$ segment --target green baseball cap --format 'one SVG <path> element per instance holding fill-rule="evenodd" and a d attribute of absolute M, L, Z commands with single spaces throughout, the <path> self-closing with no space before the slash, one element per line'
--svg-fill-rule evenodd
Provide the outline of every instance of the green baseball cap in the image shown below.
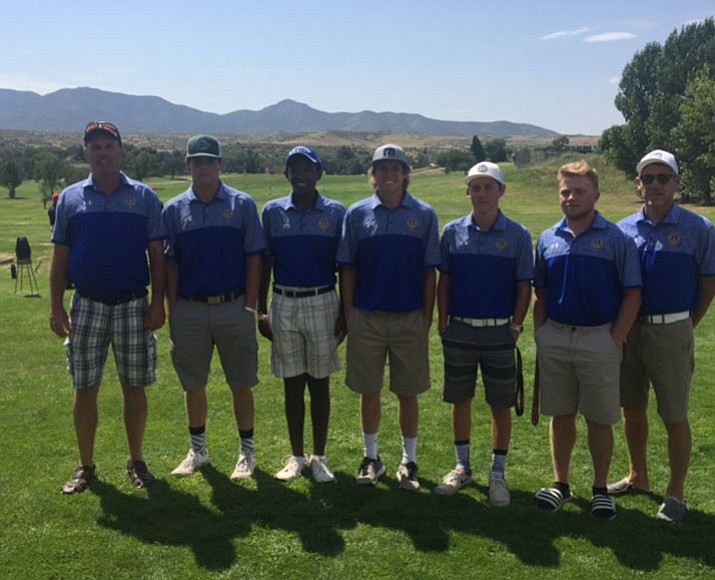
<path fill-rule="evenodd" d="M 220 145 L 218 141 L 215 137 L 204 134 L 193 136 L 187 143 L 186 159 L 189 159 L 199 157 L 206 157 L 222 159 L 222 153 Z"/>

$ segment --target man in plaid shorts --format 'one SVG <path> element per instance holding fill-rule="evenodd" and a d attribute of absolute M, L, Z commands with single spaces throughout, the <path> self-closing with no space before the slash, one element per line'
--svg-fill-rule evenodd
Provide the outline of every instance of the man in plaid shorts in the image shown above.
<path fill-rule="evenodd" d="M 290 195 L 267 203 L 262 212 L 262 224 L 268 244 L 268 252 L 265 256 L 259 303 L 259 331 L 272 342 L 271 371 L 284 381 L 285 409 L 292 452 L 285 465 L 274 477 L 287 482 L 299 477 L 309 465 L 316 482 L 332 482 L 335 478 L 325 455 L 330 410 L 329 375 L 341 368 L 336 348 L 345 335 L 345 325 L 336 291 L 336 253 L 346 209 L 343 205 L 320 195 L 315 187 L 322 174 L 322 163 L 316 151 L 304 146 L 292 148 L 286 157 L 284 174 L 293 187 Z M 306 459 L 303 444 L 305 407 L 304 392 L 306 384 L 310 394 L 310 409 L 313 426 L 313 454 Z M 272 271 L 274 283 L 269 315 L 266 300 Z"/>
<path fill-rule="evenodd" d="M 81 462 L 61 491 L 66 494 L 82 493 L 95 477 L 94 444 L 98 420 L 97 398 L 110 343 L 113 349 L 124 400 L 124 420 L 130 456 L 126 471 L 136 488 L 148 486 L 155 481 L 143 460 L 142 447 L 147 413 L 147 401 L 144 388 L 155 382 L 156 340 L 154 332 L 164 324 L 164 276 L 163 240 L 165 235 L 161 219 L 161 201 L 148 186 L 130 179 L 120 169 L 124 154 L 120 133 L 114 123 L 90 122 L 84 132 L 84 154 L 91 168 L 89 177 L 65 189 L 58 202 L 52 241 L 54 245 L 50 274 L 51 294 L 50 327 L 57 335 L 66 339 L 68 364 L 75 390 L 73 416 Z M 68 315 L 64 305 L 64 292 L 68 282 L 76 288 Z M 147 285 L 151 282 L 151 303 L 147 301 Z"/>

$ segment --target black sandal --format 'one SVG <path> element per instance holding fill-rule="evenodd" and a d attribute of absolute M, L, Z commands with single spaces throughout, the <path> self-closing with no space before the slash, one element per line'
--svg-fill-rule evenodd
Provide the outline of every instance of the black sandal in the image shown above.
<path fill-rule="evenodd" d="M 149 471 L 145 462 L 140 460 L 135 461 L 129 460 L 127 464 L 127 473 L 132 482 L 133 485 L 138 488 L 143 488 L 151 486 L 155 482 L 155 478 Z"/>
<path fill-rule="evenodd" d="M 88 488 L 94 479 L 95 469 L 95 465 L 85 466 L 80 465 L 74 471 L 69 481 L 67 481 L 61 489 L 61 492 L 68 495 L 82 493 Z"/>

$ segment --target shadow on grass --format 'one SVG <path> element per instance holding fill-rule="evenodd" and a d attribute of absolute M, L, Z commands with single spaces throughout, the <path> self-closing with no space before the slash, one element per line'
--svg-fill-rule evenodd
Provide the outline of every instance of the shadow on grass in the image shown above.
<path fill-rule="evenodd" d="M 392 478 L 386 477 L 376 486 L 356 486 L 353 474 L 337 472 L 338 483 L 303 486 L 278 482 L 270 475 L 257 469 L 250 485 L 232 483 L 226 475 L 207 465 L 200 473 L 211 488 L 211 502 L 215 509 L 203 505 L 195 495 L 181 491 L 160 479 L 148 492 L 148 496 L 126 495 L 111 485 L 98 481 L 90 489 L 100 497 L 103 513 L 99 524 L 147 542 L 190 547 L 199 566 L 214 571 L 229 569 L 240 557 L 234 539 L 249 536 L 254 526 L 296 534 L 304 552 L 335 558 L 345 551 L 344 531 L 361 525 L 403 533 L 419 552 L 448 552 L 453 533 L 477 536 L 502 545 L 523 564 L 543 568 L 559 568 L 562 556 L 559 544 L 564 539 L 585 540 L 597 548 L 610 550 L 622 566 L 637 572 L 657 571 L 666 556 L 691 560 L 715 569 L 715 554 L 711 548 L 710 530 L 715 529 L 715 517 L 692 509 L 685 525 L 673 527 L 655 519 L 659 498 L 623 498 L 618 500 L 619 516 L 612 522 L 594 521 L 590 515 L 590 498 L 578 498 L 556 514 L 541 513 L 535 506 L 532 493 L 512 489 L 512 506 L 498 510 L 487 503 L 487 486 L 479 485 L 449 498 L 432 493 L 437 483 L 423 479 L 420 493 L 402 492 Z M 490 556 L 489 549 L 474 554 L 475 562 Z"/>

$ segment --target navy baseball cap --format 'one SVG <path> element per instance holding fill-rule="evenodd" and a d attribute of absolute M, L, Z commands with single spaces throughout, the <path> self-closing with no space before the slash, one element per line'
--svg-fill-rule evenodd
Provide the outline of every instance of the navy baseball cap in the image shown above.
<path fill-rule="evenodd" d="M 300 145 L 301 146 L 297 146 L 290 150 L 286 157 L 285 162 L 286 167 L 292 158 L 296 156 L 303 156 L 316 165 L 318 169 L 322 168 L 322 162 L 317 152 L 314 150 L 308 147 Z"/>
<path fill-rule="evenodd" d="M 187 143 L 186 159 L 201 157 L 207 157 L 211 158 L 222 159 L 222 153 L 220 145 L 218 141 L 215 137 L 204 134 L 193 136 Z"/>
<path fill-rule="evenodd" d="M 112 123 L 104 121 L 93 121 L 86 124 L 84 131 L 84 141 L 85 145 L 90 141 L 92 137 L 98 133 L 104 133 L 117 140 L 121 146 L 122 140 L 118 128 Z"/>

